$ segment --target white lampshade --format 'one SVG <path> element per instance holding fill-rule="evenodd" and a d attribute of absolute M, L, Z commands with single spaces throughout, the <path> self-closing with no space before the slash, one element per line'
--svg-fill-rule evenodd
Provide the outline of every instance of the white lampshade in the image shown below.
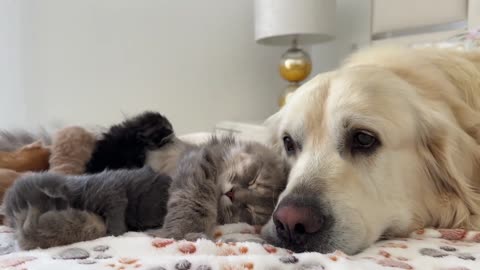
<path fill-rule="evenodd" d="M 295 36 L 299 44 L 310 44 L 322 42 L 330 40 L 334 38 L 334 33 L 335 15 L 336 9 L 335 0 L 255 0 L 255 38 L 258 43 L 268 45 L 290 45 Z"/>

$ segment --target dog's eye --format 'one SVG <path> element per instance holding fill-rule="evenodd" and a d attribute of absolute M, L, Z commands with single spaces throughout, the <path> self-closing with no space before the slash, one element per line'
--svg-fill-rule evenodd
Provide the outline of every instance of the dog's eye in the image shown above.
<path fill-rule="evenodd" d="M 354 133 L 353 138 L 352 146 L 352 150 L 367 150 L 371 149 L 377 145 L 378 141 L 374 134 L 368 131 L 364 130 L 359 130 Z"/>
<path fill-rule="evenodd" d="M 289 135 L 285 135 L 283 138 L 283 142 L 284 146 L 286 152 L 288 156 L 295 154 L 296 150 L 296 146 L 294 141 Z"/>

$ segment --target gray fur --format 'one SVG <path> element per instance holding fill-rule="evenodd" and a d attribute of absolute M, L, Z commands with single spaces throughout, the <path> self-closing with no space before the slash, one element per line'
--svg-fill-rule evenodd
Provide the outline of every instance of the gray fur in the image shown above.
<path fill-rule="evenodd" d="M 31 131 L 20 129 L 8 130 L 0 130 L 0 151 L 8 151 L 8 152 L 16 150 L 26 145 L 33 143 L 37 141 L 41 141 L 45 145 L 51 145 L 52 140 L 51 135 L 47 130 L 42 128 L 36 131 Z"/>
<path fill-rule="evenodd" d="M 211 238 L 215 225 L 239 222 L 245 222 L 255 225 L 263 225 L 268 221 L 274 209 L 278 196 L 285 187 L 289 169 L 282 159 L 265 146 L 258 143 L 237 141 L 230 137 L 219 139 L 215 137 L 208 142 L 200 146 L 187 149 L 180 159 L 173 180 L 169 193 L 168 210 L 164 225 L 161 229 L 148 232 L 155 236 L 194 240 L 201 237 Z M 226 195 L 230 190 L 235 194 L 233 201 Z"/>
<path fill-rule="evenodd" d="M 91 212 L 69 208 L 62 210 L 53 210 L 42 213 L 38 208 L 32 207 L 17 214 L 17 223 L 23 221 L 23 226 L 20 227 L 17 233 L 17 239 L 20 247 L 24 249 L 45 248 L 55 246 L 71 244 L 71 243 L 96 239 L 107 235 L 107 230 L 105 223 L 101 217 Z"/>
<path fill-rule="evenodd" d="M 17 234 L 20 246 L 25 249 L 30 249 L 36 247 L 47 247 L 88 240 L 107 235 L 120 235 L 129 230 L 144 230 L 161 226 L 166 212 L 166 204 L 171 178 L 165 175 L 158 174 L 149 168 L 144 169 L 108 171 L 93 175 L 75 176 L 67 176 L 51 173 L 30 174 L 21 178 L 7 191 L 4 201 L 6 213 L 7 224 L 17 229 Z M 72 230 L 79 233 L 72 234 Z"/>
<path fill-rule="evenodd" d="M 81 176 L 66 176 L 50 173 L 33 174 L 19 179 L 7 193 L 4 200 L 7 222 L 16 229 L 20 246 L 25 249 L 39 247 L 43 248 L 94 239 L 106 235 L 119 235 L 129 230 L 149 230 L 150 234 L 165 237 L 193 239 L 212 236 L 214 226 L 218 224 L 245 222 L 256 225 L 263 225 L 268 221 L 274 209 L 278 196 L 285 187 L 288 171 L 286 163 L 269 149 L 258 143 L 237 141 L 229 137 L 219 139 L 215 137 L 201 145 L 192 145 L 177 141 L 165 149 L 165 164 L 157 164 L 156 168 L 170 174 L 173 180 L 164 173 L 155 172 L 148 167 L 135 170 L 106 171 L 98 174 Z M 235 194 L 233 201 L 227 196 L 229 191 Z"/>
<path fill-rule="evenodd" d="M 150 166 L 154 170 L 158 172 L 164 173 L 168 175 L 173 175 L 177 169 L 178 164 L 180 159 L 185 153 L 194 149 L 198 149 L 198 145 L 188 143 L 181 140 L 172 134 L 170 142 L 158 149 L 147 152 L 146 165 Z"/>

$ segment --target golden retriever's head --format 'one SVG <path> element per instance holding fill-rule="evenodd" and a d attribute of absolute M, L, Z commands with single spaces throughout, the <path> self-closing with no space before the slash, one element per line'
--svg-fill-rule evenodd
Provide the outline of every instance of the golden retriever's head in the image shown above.
<path fill-rule="evenodd" d="M 298 251 L 311 251 L 330 252 L 336 249 L 352 254 L 358 252 L 383 236 L 403 236 L 415 229 L 425 226 L 440 226 L 444 227 L 467 226 L 473 222 L 470 215 L 478 213 L 479 199 L 470 179 L 477 176 L 477 143 L 458 123 L 456 113 L 449 102 L 427 95 L 409 81 L 388 69 L 374 66 L 357 66 L 344 68 L 334 72 L 319 75 L 299 89 L 285 107 L 266 121 L 273 133 L 273 143 L 289 161 L 292 167 L 287 187 L 282 194 L 272 219 L 263 229 L 262 234 L 272 243 Z"/>

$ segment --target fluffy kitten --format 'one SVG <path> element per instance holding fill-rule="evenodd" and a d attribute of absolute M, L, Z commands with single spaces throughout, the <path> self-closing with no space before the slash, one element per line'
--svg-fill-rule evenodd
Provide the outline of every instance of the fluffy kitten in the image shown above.
<path fill-rule="evenodd" d="M 84 173 L 86 164 L 91 158 L 94 147 L 95 149 L 96 139 L 94 134 L 79 126 L 70 126 L 57 131 L 54 135 L 51 149 L 51 153 L 49 162 L 50 166 L 49 171 L 62 174 L 77 175 Z"/>
<path fill-rule="evenodd" d="M 30 174 L 18 179 L 5 195 L 4 204 L 6 221 L 8 225 L 16 229 L 19 246 L 24 249 L 30 249 L 38 247 L 44 248 L 93 239 L 107 235 L 120 235 L 129 230 L 140 231 L 161 226 L 166 213 L 166 205 L 171 178 L 165 175 L 156 173 L 150 168 L 146 167 L 141 169 L 108 171 L 93 175 L 69 176 L 52 173 L 46 173 Z"/>
<path fill-rule="evenodd" d="M 181 156 L 169 192 L 170 196 L 167 207 L 168 211 L 161 229 L 149 231 L 150 235 L 180 239 L 211 238 L 215 225 L 222 224 L 244 222 L 254 225 L 262 225 L 266 223 L 272 214 L 279 195 L 283 190 L 286 184 L 289 169 L 283 159 L 265 146 L 254 142 L 237 141 L 230 137 L 220 138 L 213 137 L 209 142 L 198 147 L 191 147 L 186 149 Z"/>
<path fill-rule="evenodd" d="M 285 187 L 288 170 L 283 160 L 266 147 L 257 143 L 236 141 L 231 138 L 213 138 L 208 142 L 199 146 L 184 144 L 177 140 L 177 147 L 169 147 L 180 151 L 169 151 L 172 158 L 168 161 L 177 163 L 176 169 L 171 173 L 172 183 L 167 175 L 156 173 L 151 169 L 108 171 L 95 175 L 79 176 L 63 176 L 49 173 L 32 175 L 19 180 L 15 184 L 7 193 L 5 200 L 6 216 L 11 225 L 16 228 L 20 246 L 25 249 L 61 245 L 100 237 L 104 233 L 110 235 L 118 235 L 130 230 L 145 230 L 162 227 L 161 229 L 149 230 L 150 234 L 165 237 L 195 239 L 201 237 L 211 237 L 214 225 L 239 222 L 261 225 L 267 222 L 275 206 L 278 196 Z M 98 217 L 105 221 L 106 229 L 99 226 Z M 76 223 L 71 221 L 77 217 Z"/>
<path fill-rule="evenodd" d="M 41 129 L 34 131 L 27 130 L 21 129 L 15 129 L 11 130 L 0 130 L 0 151 L 11 152 L 19 149 L 24 146 L 37 142 L 41 142 L 41 144 L 47 146 L 51 144 L 51 139 L 50 132 L 45 129 Z"/>
<path fill-rule="evenodd" d="M 168 142 L 173 133 L 173 127 L 167 118 L 158 113 L 148 111 L 133 117 L 127 119 L 121 123 L 113 126 L 106 132 L 102 134 L 102 138 L 96 142 L 96 146 L 90 159 L 86 166 L 86 173 L 92 173 L 100 172 L 106 169 L 125 169 L 140 168 L 144 166 L 147 152 L 153 150 L 160 148 Z"/>
<path fill-rule="evenodd" d="M 86 148 L 91 148 L 91 142 L 85 142 L 85 149 L 75 149 L 84 151 L 81 155 L 82 163 L 88 153 L 89 154 L 85 170 L 87 173 L 95 173 L 100 172 L 106 169 L 130 169 L 143 167 L 146 161 L 147 154 L 160 148 L 170 141 L 173 136 L 173 129 L 169 120 L 162 115 L 156 112 L 147 111 L 132 117 L 128 118 L 121 123 L 111 126 L 107 131 L 100 134 L 100 139 L 95 140 L 95 148 L 91 154 L 92 150 Z M 52 133 L 44 129 L 37 131 L 31 131 L 18 129 L 9 131 L 5 130 L 0 130 L 0 151 L 4 151 L 9 152 L 36 141 L 40 141 L 45 145 L 52 145 Z M 60 142 L 61 146 L 70 143 L 67 141 Z M 71 174 L 78 173 L 78 169 L 71 167 L 75 170 Z M 81 165 L 81 170 L 84 170 L 84 165 Z M 96 135 L 98 130 L 92 133 Z M 80 138 L 81 134 L 75 134 Z M 66 153 L 60 153 L 61 156 Z"/>
<path fill-rule="evenodd" d="M 50 148 L 44 147 L 40 141 L 38 141 L 22 147 L 18 149 L 11 152 L 0 151 L 0 168 L 10 169 L 18 172 L 37 171 L 43 171 L 48 170 L 49 166 Z"/>

